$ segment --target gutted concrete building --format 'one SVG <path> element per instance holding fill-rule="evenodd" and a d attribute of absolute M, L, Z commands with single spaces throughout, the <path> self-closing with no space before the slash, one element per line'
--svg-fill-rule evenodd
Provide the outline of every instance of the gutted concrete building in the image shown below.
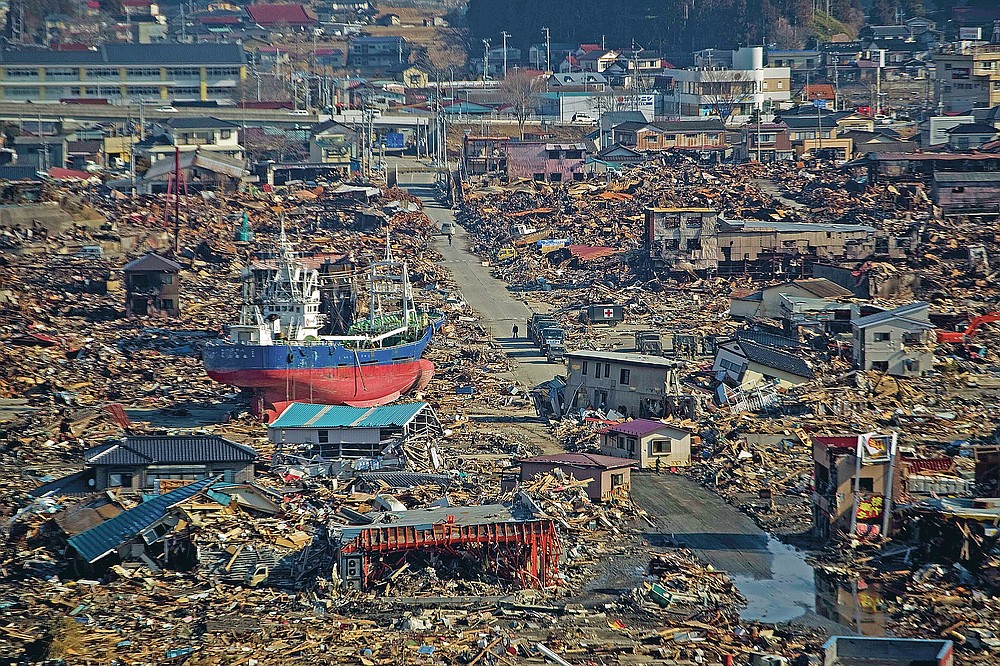
<path fill-rule="evenodd" d="M 828 224 L 724 219 L 715 210 L 703 208 L 661 208 L 651 207 L 646 209 L 645 240 L 651 270 L 656 271 L 710 275 L 754 274 L 764 276 L 801 274 L 809 261 L 819 259 L 838 261 L 866 259 L 874 253 L 876 244 L 876 229 L 863 225 Z"/>

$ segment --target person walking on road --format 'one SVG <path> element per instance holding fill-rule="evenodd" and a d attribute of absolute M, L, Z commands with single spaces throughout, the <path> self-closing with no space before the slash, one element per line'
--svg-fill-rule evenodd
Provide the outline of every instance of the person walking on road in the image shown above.
<path fill-rule="evenodd" d="M 512 336 L 515 340 L 518 338 L 518 334 L 519 330 L 517 325 L 515 324 L 513 327 L 512 332 Z"/>
<path fill-rule="evenodd" d="M 448 241 L 450 247 L 452 244 L 452 234 L 449 233 L 448 236 Z"/>

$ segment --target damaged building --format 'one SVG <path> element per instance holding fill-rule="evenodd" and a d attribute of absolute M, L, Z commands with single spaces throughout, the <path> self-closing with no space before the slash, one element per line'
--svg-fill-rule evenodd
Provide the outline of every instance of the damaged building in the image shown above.
<path fill-rule="evenodd" d="M 452 566 L 473 568 L 506 580 L 515 587 L 536 588 L 547 587 L 555 582 L 558 571 L 560 545 L 553 520 L 532 518 L 529 510 L 501 505 L 432 508 L 397 511 L 366 517 L 367 524 L 340 527 L 335 537 L 339 542 L 338 572 L 345 586 L 366 590 L 403 568 L 428 565 L 437 562 L 436 569 L 445 569 L 440 560 L 450 560 Z"/>
<path fill-rule="evenodd" d="M 876 228 L 864 225 L 833 224 L 730 219 L 722 218 L 717 210 L 706 208 L 667 208 L 647 207 L 645 211 L 644 243 L 648 256 L 648 268 L 654 272 L 683 273 L 724 276 L 749 274 L 763 276 L 800 275 L 807 274 L 809 262 L 820 259 L 838 261 L 860 260 L 870 257 L 876 251 Z"/>

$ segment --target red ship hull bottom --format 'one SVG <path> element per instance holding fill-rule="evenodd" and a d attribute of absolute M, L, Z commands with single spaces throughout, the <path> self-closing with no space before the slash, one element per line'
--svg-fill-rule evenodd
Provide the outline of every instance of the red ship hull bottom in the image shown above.
<path fill-rule="evenodd" d="M 255 405 L 255 410 L 262 407 L 264 411 L 278 414 L 293 402 L 371 407 L 388 404 L 410 390 L 424 390 L 432 377 L 434 364 L 424 358 L 408 363 L 356 367 L 264 370 L 260 369 L 214 370 L 208 371 L 208 375 L 218 382 L 256 391 L 263 399 L 264 405 Z"/>

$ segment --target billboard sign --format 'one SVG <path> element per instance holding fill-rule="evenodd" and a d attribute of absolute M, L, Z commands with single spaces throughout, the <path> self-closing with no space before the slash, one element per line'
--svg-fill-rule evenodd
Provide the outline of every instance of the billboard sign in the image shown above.
<path fill-rule="evenodd" d="M 963 41 L 977 41 L 982 39 L 982 27 L 959 27 L 959 39 Z"/>
<path fill-rule="evenodd" d="M 399 132 L 388 132 L 385 136 L 385 143 L 386 149 L 391 149 L 402 150 L 404 147 L 404 135 Z"/>
<path fill-rule="evenodd" d="M 861 458 L 862 464 L 867 465 L 888 463 L 896 451 L 897 433 L 881 435 L 874 433 L 869 433 L 858 436 L 857 453 Z"/>

